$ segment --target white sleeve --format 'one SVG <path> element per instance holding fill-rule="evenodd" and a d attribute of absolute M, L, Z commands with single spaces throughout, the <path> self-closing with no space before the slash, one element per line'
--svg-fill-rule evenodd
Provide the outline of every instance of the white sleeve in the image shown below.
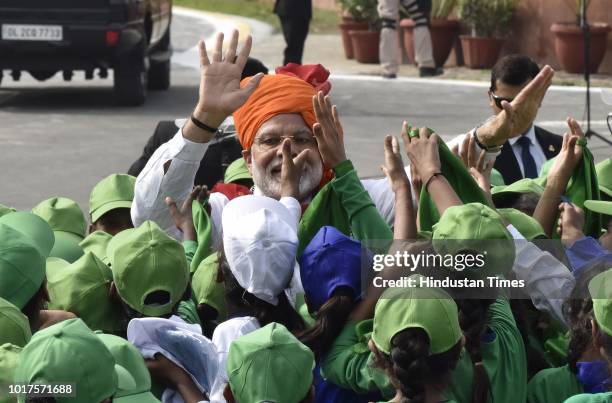
<path fill-rule="evenodd" d="M 515 239 L 515 261 L 513 267 L 513 271 L 517 279 L 524 281 L 528 293 L 535 307 L 539 310 L 547 312 L 555 317 L 562 323 L 566 324 L 562 311 L 562 303 L 570 296 L 575 284 L 575 280 L 569 269 L 548 252 L 543 251 L 534 244 L 523 237 L 513 225 L 506 227 Z"/>
<path fill-rule="evenodd" d="M 142 171 L 137 178 L 131 212 L 132 221 L 136 227 L 140 225 L 147 220 L 151 220 L 155 222 L 172 237 L 180 240 L 182 236 L 180 231 L 176 228 L 164 199 L 169 196 L 174 199 L 178 205 L 182 204 L 193 187 L 195 176 L 201 161 L 208 147 L 208 143 L 195 143 L 184 138 L 180 129 L 173 138 L 158 148 L 151 157 Z M 164 173 L 166 163 L 170 163 L 168 170 Z"/>

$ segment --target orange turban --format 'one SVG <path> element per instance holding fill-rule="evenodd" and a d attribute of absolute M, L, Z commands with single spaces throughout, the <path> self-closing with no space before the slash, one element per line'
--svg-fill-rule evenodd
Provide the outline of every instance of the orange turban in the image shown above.
<path fill-rule="evenodd" d="M 311 129 L 316 120 L 312 103 L 312 98 L 316 93 L 313 86 L 299 78 L 286 75 L 279 74 L 264 76 L 256 90 L 249 98 L 246 103 L 233 114 L 235 126 L 243 149 L 247 150 L 251 148 L 256 134 L 261 126 L 268 120 L 276 115 L 298 113 L 302 116 L 307 126 Z M 243 88 L 253 77 L 247 77 L 240 82 Z"/>

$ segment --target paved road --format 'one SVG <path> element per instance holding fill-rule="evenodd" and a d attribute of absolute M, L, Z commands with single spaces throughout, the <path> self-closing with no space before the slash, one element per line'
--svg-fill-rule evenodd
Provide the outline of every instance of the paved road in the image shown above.
<path fill-rule="evenodd" d="M 138 108 L 117 107 L 113 102 L 112 81 L 97 79 L 86 83 L 81 73 L 69 84 L 56 78 L 40 84 L 28 77 L 17 83 L 5 79 L 0 88 L 0 148 L 1 156 L 0 202 L 20 208 L 30 208 L 42 199 L 56 195 L 75 198 L 86 211 L 90 189 L 101 178 L 111 173 L 125 171 L 137 156 L 159 120 L 184 117 L 191 112 L 197 95 L 198 71 L 175 64 L 172 73 L 172 88 L 167 92 L 150 94 L 145 106 Z M 380 175 L 378 167 L 382 158 L 382 138 L 386 133 L 397 132 L 403 119 L 417 125 L 427 125 L 446 135 L 462 132 L 487 116 L 486 88 L 469 85 L 421 83 L 408 80 L 384 81 L 380 79 L 336 77 L 333 81 L 333 97 L 339 108 L 345 127 L 349 157 L 355 162 L 362 176 Z M 583 112 L 583 97 L 579 92 L 551 91 L 543 105 L 539 120 L 548 121 L 547 126 L 558 132 L 562 131 L 561 122 L 569 113 L 581 119 Z M 190 48 L 211 28 L 192 18 L 177 16 L 173 28 L 174 45 L 179 53 Z M 594 95 L 594 118 L 600 122 L 611 107 L 605 107 L 599 96 Z M 612 155 L 611 148 L 604 148 L 600 142 L 593 142 L 594 151 L 598 159 Z M 603 133 L 604 126 L 599 124 L 595 128 Z"/>

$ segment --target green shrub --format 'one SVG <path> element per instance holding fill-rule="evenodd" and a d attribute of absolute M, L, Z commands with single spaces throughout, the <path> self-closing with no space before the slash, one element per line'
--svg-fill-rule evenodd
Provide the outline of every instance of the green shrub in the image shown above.
<path fill-rule="evenodd" d="M 502 37 L 506 36 L 510 28 L 513 16 L 517 6 L 518 0 L 458 0 L 458 12 L 460 19 L 470 26 L 472 31 L 472 36 L 489 37 Z"/>

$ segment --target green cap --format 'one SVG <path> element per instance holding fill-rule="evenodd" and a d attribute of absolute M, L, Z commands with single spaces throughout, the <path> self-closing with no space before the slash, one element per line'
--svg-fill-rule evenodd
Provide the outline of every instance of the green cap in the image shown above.
<path fill-rule="evenodd" d="M 492 197 L 495 202 L 502 197 L 506 196 L 511 193 L 533 193 L 540 196 L 544 193 L 544 188 L 538 184 L 536 180 L 528 178 L 525 178 L 508 185 L 498 186 L 494 186 L 491 190 Z"/>
<path fill-rule="evenodd" d="M 557 157 L 553 157 L 553 158 L 546 161 L 542 164 L 540 171 L 539 178 L 545 180 L 547 176 L 550 169 L 554 163 Z"/>
<path fill-rule="evenodd" d="M 160 401 L 150 392 L 151 384 L 150 375 L 143 358 L 138 349 L 128 341 L 120 337 L 96 332 L 96 334 L 113 356 L 117 364 L 125 368 L 133 378 L 135 382 L 135 388 L 125 390 L 120 387 L 113 399 L 113 403 L 157 403 Z"/>
<path fill-rule="evenodd" d="M 93 189 L 90 195 L 90 199 L 89 203 L 90 207 L 90 213 L 92 222 L 96 222 L 101 216 L 114 209 L 121 208 L 130 208 L 134 197 L 134 190 L 136 178 L 130 175 L 124 174 L 113 174 L 100 181 Z"/>
<path fill-rule="evenodd" d="M 23 347 L 31 338 L 31 331 L 28 319 L 21 311 L 21 310 L 7 300 L 0 298 L 0 344 L 9 343 Z"/>
<path fill-rule="evenodd" d="M 246 162 L 244 158 L 240 157 L 229 165 L 226 169 L 223 182 L 226 183 L 230 183 L 238 180 L 253 179 L 247 167 Z"/>
<path fill-rule="evenodd" d="M 547 237 L 542 227 L 538 221 L 532 217 L 516 209 L 510 208 L 506 208 L 502 209 L 497 209 L 497 211 L 502 217 L 516 228 L 527 240 L 531 240 L 542 237 Z"/>
<path fill-rule="evenodd" d="M 56 397 L 56 402 L 85 403 L 100 402 L 105 399 L 113 396 L 119 388 L 127 389 L 135 387 L 135 381 L 126 369 L 116 364 L 114 358 L 106 347 L 81 319 L 75 318 L 60 322 L 37 332 L 23 349 L 20 355 L 18 365 L 15 371 L 15 382 L 29 384 L 74 383 L 77 397 Z M 20 395 L 19 402 L 25 402 L 25 395 Z"/>
<path fill-rule="evenodd" d="M 0 265 L 0 297 L 4 298 L 21 309 L 27 304 L 40 288 L 45 277 L 45 260 L 40 251 L 35 245 L 32 240 L 20 232 L 4 224 L 0 224 Z"/>
<path fill-rule="evenodd" d="M 592 278 L 588 286 L 591 297 L 593 301 L 593 311 L 598 325 L 608 335 L 612 336 L 612 270 L 609 269 Z"/>
<path fill-rule="evenodd" d="M 0 345 L 0 402 L 5 403 L 16 401 L 14 395 L 9 396 L 8 393 L 9 385 L 14 383 L 13 376 L 18 363 L 19 355 L 22 349 L 18 346 L 8 343 Z"/>
<path fill-rule="evenodd" d="M 263 402 L 286 403 L 298 403 L 306 397 L 312 385 L 313 379 L 313 369 L 315 364 L 313 352 L 293 336 L 283 325 L 273 322 L 232 342 L 230 346 L 227 362 L 227 369 L 230 387 L 237 403 L 258 403 Z"/>
<path fill-rule="evenodd" d="M 192 278 L 192 288 L 198 304 L 206 304 L 215 309 L 218 313 L 218 319 L 226 318 L 225 289 L 223 283 L 217 282 L 218 268 L 218 257 L 217 253 L 213 253 L 204 259 L 197 268 Z"/>
<path fill-rule="evenodd" d="M 484 270 L 477 270 L 482 275 L 490 275 L 505 274 L 512 266 L 515 256 L 515 251 L 513 238 L 506 228 L 502 218 L 498 213 L 489 207 L 479 203 L 471 203 L 448 208 L 444 213 L 437 224 L 433 226 L 433 246 L 437 253 L 443 255 L 449 254 L 454 255 L 466 251 L 477 252 L 486 255 Z"/>
<path fill-rule="evenodd" d="M 491 171 L 490 180 L 492 186 L 504 186 L 505 184 L 503 177 L 499 171 L 493 168 Z"/>
<path fill-rule="evenodd" d="M 95 231 L 83 239 L 79 244 L 85 253 L 90 252 L 94 253 L 99 259 L 108 264 L 107 252 L 107 248 L 108 244 L 113 236 L 103 231 Z"/>
<path fill-rule="evenodd" d="M 372 339 L 378 349 L 386 354 L 390 354 L 393 337 L 401 331 L 411 328 L 422 328 L 427 334 L 430 341 L 430 355 L 437 354 L 450 350 L 462 338 L 462 331 L 459 324 L 458 315 L 458 309 L 453 299 L 443 290 L 435 288 L 426 288 L 412 287 L 410 288 L 391 288 L 385 291 L 377 303 L 375 309 Z"/>
<path fill-rule="evenodd" d="M 70 199 L 62 197 L 54 197 L 41 202 L 32 209 L 32 213 L 36 214 L 49 223 L 53 231 L 60 231 L 74 234 L 82 239 L 85 235 L 87 228 L 87 222 L 80 208 L 76 202 Z"/>
<path fill-rule="evenodd" d="M 7 205 L 0 204 L 0 217 L 13 212 L 16 212 L 17 210 L 11 207 L 5 206 Z"/>
<path fill-rule="evenodd" d="M 53 248 L 50 253 L 50 256 L 57 257 L 73 262 L 83 255 L 83 250 L 78 245 L 85 235 L 87 227 L 86 220 L 80 208 L 76 202 L 70 199 L 62 197 L 53 197 L 38 204 L 31 212 L 46 220 L 51 227 L 55 235 L 55 242 Z"/>
<path fill-rule="evenodd" d="M 52 267 L 62 265 L 48 262 L 47 269 L 47 287 L 50 299 L 49 305 L 50 309 L 57 309 L 71 312 L 82 319 L 91 329 L 109 332 L 117 332 L 126 329 L 122 321 L 122 309 L 109 296 L 110 285 L 112 281 L 112 273 L 109 267 L 105 264 L 92 253 L 88 252 L 75 262 L 71 264 L 64 263 L 64 267 Z"/>
<path fill-rule="evenodd" d="M 612 216 L 612 201 L 590 200 L 584 202 L 584 207 L 594 212 L 599 213 L 605 215 Z"/>
<path fill-rule="evenodd" d="M 45 258 L 49 256 L 54 245 L 55 239 L 53 231 L 47 222 L 38 216 L 32 213 L 19 211 L 5 215 L 0 218 L 0 224 L 4 224 L 20 232 L 31 239 L 40 252 Z"/>
<path fill-rule="evenodd" d="M 612 198 L 612 158 L 609 158 L 595 165 L 596 172 L 598 183 L 599 190 L 603 193 Z"/>
<path fill-rule="evenodd" d="M 140 227 L 125 230 L 114 236 L 108 245 L 107 254 L 112 269 L 114 282 L 117 290 L 123 301 L 133 309 L 147 316 L 161 316 L 171 313 L 173 308 L 182 298 L 189 281 L 189 268 L 182 245 L 170 237 L 155 223 L 151 221 L 145 221 Z M 164 304 L 145 304 L 145 300 L 148 295 L 159 290 L 169 294 L 169 301 Z"/>

